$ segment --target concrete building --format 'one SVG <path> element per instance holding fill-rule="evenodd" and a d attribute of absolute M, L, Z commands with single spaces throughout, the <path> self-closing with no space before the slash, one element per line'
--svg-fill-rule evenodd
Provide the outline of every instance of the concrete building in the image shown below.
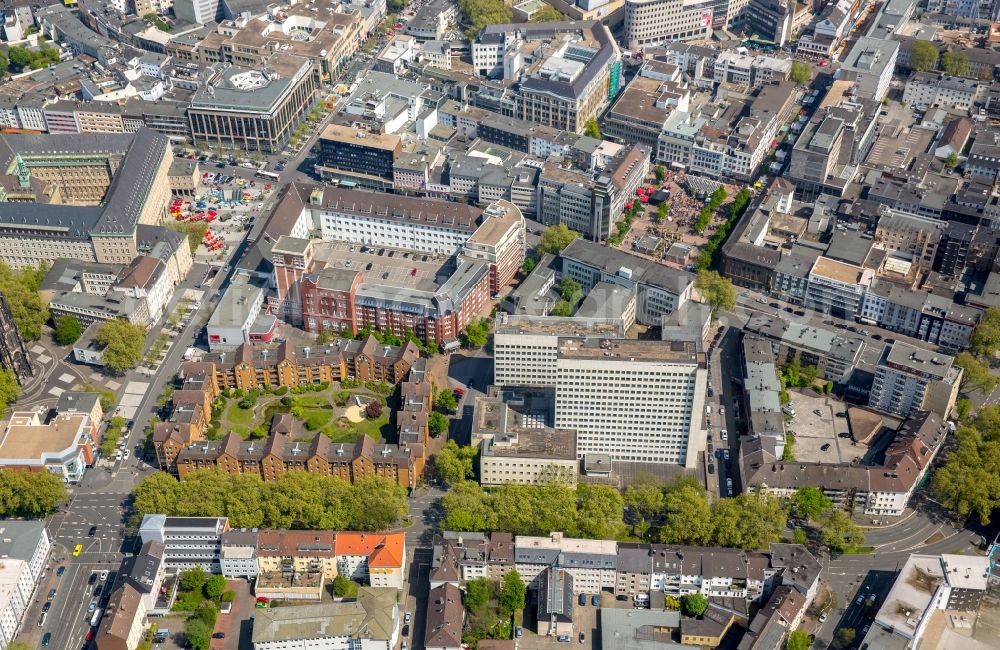
<path fill-rule="evenodd" d="M 510 318 L 500 320 L 494 339 L 495 382 L 502 386 L 555 386 L 555 428 L 577 430 L 576 454 L 581 459 L 588 453 L 609 454 L 616 460 L 639 462 L 666 462 L 693 466 L 698 451 L 705 442 L 700 427 L 706 378 L 702 356 L 694 342 L 670 341 L 630 341 L 614 337 L 613 332 L 621 325 L 575 322 L 550 323 L 547 319 Z M 622 410 L 620 404 L 634 404 L 634 408 Z"/>
<path fill-rule="evenodd" d="M 964 110 L 970 109 L 984 98 L 986 90 L 980 81 L 926 72 L 915 72 L 906 82 L 904 90 L 903 99 L 908 104 L 923 110 L 932 107 L 943 107 Z"/>
<path fill-rule="evenodd" d="M 693 284 L 693 275 L 623 252 L 577 238 L 561 252 L 562 272 L 581 283 L 583 292 L 588 293 L 598 282 L 611 282 L 636 291 L 636 322 L 646 325 L 659 325 L 661 317 L 679 308 L 689 300 Z"/>
<path fill-rule="evenodd" d="M 954 364 L 953 357 L 918 348 L 900 340 L 885 346 L 875 370 L 875 377 L 868 404 L 874 408 L 906 417 L 919 410 L 928 410 L 948 416 L 952 413 L 957 396 L 963 370 Z"/>
<path fill-rule="evenodd" d="M 857 95 L 880 103 L 886 97 L 895 67 L 899 49 L 899 42 L 891 40 L 861 36 L 843 60 L 840 72 L 841 78 L 853 81 Z"/>
<path fill-rule="evenodd" d="M 872 638 L 871 647 L 915 647 L 919 646 L 934 615 L 942 610 L 968 613 L 977 611 L 987 591 L 990 564 L 988 558 L 977 556 L 911 554 L 902 567 L 876 615 L 868 637 Z"/>
<path fill-rule="evenodd" d="M 156 226 L 166 216 L 170 195 L 168 173 L 173 157 L 165 137 L 148 129 L 142 129 L 134 134 L 108 134 L 52 136 L 5 135 L 0 144 L 0 167 L 14 170 L 19 166 L 32 177 L 54 183 L 72 205 L 47 205 L 42 211 L 33 203 L 0 202 L 0 258 L 14 268 L 50 263 L 59 258 L 69 258 L 102 263 L 129 264 L 138 253 L 136 231 L 140 224 Z"/>
<path fill-rule="evenodd" d="M 575 485 L 578 472 L 578 461 L 575 446 L 575 431 L 549 431 L 525 428 L 508 432 L 502 436 L 482 440 L 480 452 L 480 484 L 485 485 L 497 485 L 512 483 L 538 485 L 556 478 Z"/>
<path fill-rule="evenodd" d="M 224 149 L 278 153 L 285 147 L 294 131 L 315 103 L 315 93 L 319 86 L 310 60 L 296 55 L 283 55 L 271 58 L 264 69 L 218 64 L 208 83 L 195 92 L 187 112 L 192 136 L 195 142 Z"/>
<path fill-rule="evenodd" d="M 253 621 L 251 639 L 254 650 L 280 650 L 303 645 L 319 650 L 349 650 L 353 648 L 364 648 L 368 650 L 390 650 L 397 644 L 401 620 L 396 590 L 373 587 L 363 587 L 358 590 L 357 600 L 276 608 L 263 610 L 257 613 Z"/>
<path fill-rule="evenodd" d="M 796 359 L 804 366 L 816 366 L 822 379 L 837 382 L 846 382 L 860 362 L 865 343 L 862 337 L 849 334 L 843 331 L 818 325 L 809 325 L 766 314 L 755 314 L 748 320 L 745 331 L 764 338 L 771 343 L 778 365 L 784 366 Z"/>
<path fill-rule="evenodd" d="M 209 349 L 213 352 L 231 351 L 249 343 L 269 343 L 273 335 L 276 323 L 276 317 L 262 312 L 265 302 L 265 292 L 264 287 L 253 285 L 246 274 L 238 273 L 225 290 L 206 327 Z"/>
<path fill-rule="evenodd" d="M 95 461 L 98 445 L 96 423 L 91 422 L 88 415 L 81 413 L 59 414 L 44 424 L 36 411 L 13 412 L 0 441 L 0 467 L 10 470 L 48 471 L 59 476 L 68 483 L 75 483 L 81 480 L 87 468 Z"/>
<path fill-rule="evenodd" d="M 672 41 L 698 40 L 711 38 L 713 20 L 713 2 L 709 0 L 702 2 L 684 2 L 680 0 L 626 0 L 624 7 L 624 33 L 625 43 L 631 48 L 654 45 Z"/>
<path fill-rule="evenodd" d="M 24 615 L 32 603 L 39 583 L 48 562 L 52 543 L 43 521 L 27 521 L 5 520 L 0 523 L 0 554 L 5 559 L 0 567 L 0 647 L 6 648 L 17 636 L 24 622 Z"/>
<path fill-rule="evenodd" d="M 318 165 L 321 176 L 325 178 L 333 178 L 355 181 L 364 186 L 372 186 L 373 177 L 390 182 L 394 177 L 394 163 L 402 151 L 402 139 L 398 135 L 374 133 L 338 124 L 328 124 L 319 136 L 320 152 Z"/>
<path fill-rule="evenodd" d="M 494 78 L 499 77 L 509 83 L 518 82 L 513 116 L 533 123 L 580 133 L 590 118 L 599 115 L 618 92 L 621 72 L 621 52 L 608 27 L 597 20 L 586 21 L 508 24 L 488 25 L 472 45 L 473 65 L 477 74 Z M 546 45 L 545 55 L 538 58 L 524 56 L 524 50 Z M 583 49 L 578 51 L 567 37 L 574 37 Z"/>
<path fill-rule="evenodd" d="M 818 257 L 810 272 L 804 303 L 808 307 L 822 313 L 851 320 L 860 312 L 865 291 L 874 277 L 873 270 L 823 257 Z"/>
<path fill-rule="evenodd" d="M 164 545 L 164 549 L 162 558 L 167 571 L 176 572 L 199 566 L 211 573 L 220 573 L 220 538 L 229 528 L 228 518 L 222 517 L 174 517 L 157 514 L 146 514 L 139 527 L 139 537 L 143 544 L 153 541 Z"/>
<path fill-rule="evenodd" d="M 160 468 L 175 473 L 182 480 L 193 472 L 208 468 L 215 468 L 232 475 L 251 474 L 259 476 L 265 481 L 278 479 L 290 471 L 302 471 L 328 476 L 335 476 L 351 482 L 375 475 L 387 478 L 408 489 L 415 488 L 423 473 L 425 450 L 423 444 L 380 444 L 365 436 L 353 444 L 334 444 L 323 434 L 316 434 L 308 441 L 294 441 L 289 434 L 274 432 L 265 440 L 245 441 L 236 434 L 230 432 L 221 440 L 204 442 L 186 447 L 177 453 L 173 465 Z"/>

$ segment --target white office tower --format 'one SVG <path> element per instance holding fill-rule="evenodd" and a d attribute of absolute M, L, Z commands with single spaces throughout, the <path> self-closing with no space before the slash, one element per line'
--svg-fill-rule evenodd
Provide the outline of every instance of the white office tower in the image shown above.
<path fill-rule="evenodd" d="M 707 39 L 712 36 L 713 12 L 714 0 L 625 0 L 624 33 L 627 47 L 632 48 L 650 45 L 658 45 L 666 42 Z"/>
<path fill-rule="evenodd" d="M 624 339 L 620 324 L 612 320 L 511 316 L 499 319 L 494 341 L 495 383 L 502 387 L 555 386 L 555 428 L 577 430 L 577 455 L 608 454 L 616 461 L 680 464 L 690 468 L 696 467 L 697 453 L 704 448 L 704 433 L 701 427 L 707 378 L 704 355 L 697 340 L 643 341 Z"/>

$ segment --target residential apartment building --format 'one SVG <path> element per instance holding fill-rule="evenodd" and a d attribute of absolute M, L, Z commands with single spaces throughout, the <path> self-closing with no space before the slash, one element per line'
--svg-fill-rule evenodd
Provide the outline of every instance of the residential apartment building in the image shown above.
<path fill-rule="evenodd" d="M 144 640 L 147 620 L 147 607 L 141 593 L 130 584 L 126 583 L 113 591 L 98 625 L 98 629 L 94 637 L 96 650 L 136 650 Z"/>
<path fill-rule="evenodd" d="M 635 142 L 655 151 L 659 134 L 662 130 L 668 116 L 675 110 L 689 111 L 691 93 L 686 84 L 681 78 L 680 70 L 676 65 L 656 60 L 645 62 L 637 75 L 620 94 L 604 117 L 602 131 L 603 136 L 623 142 Z"/>
<path fill-rule="evenodd" d="M 35 592 L 47 566 L 52 543 L 43 520 L 31 521 L 3 520 L 0 524 L 0 554 L 4 559 L 0 571 L 0 648 L 5 648 L 15 640 L 24 623 L 24 616 L 36 597 Z"/>
<path fill-rule="evenodd" d="M 666 42 L 707 39 L 711 37 L 713 21 L 713 2 L 709 0 L 702 2 L 685 2 L 681 0 L 626 0 L 624 7 L 624 41 L 630 48 L 661 44 Z"/>
<path fill-rule="evenodd" d="M 546 537 L 516 536 L 514 540 L 515 554 L 515 568 L 527 585 L 536 585 L 539 578 L 547 569 L 564 570 L 572 575 L 575 593 L 598 593 L 603 590 L 613 590 L 616 582 L 617 545 L 614 541 L 567 538 L 560 532 L 554 532 Z"/>
<path fill-rule="evenodd" d="M 973 107 L 985 97 L 986 89 L 981 81 L 926 72 L 916 72 L 906 81 L 903 97 L 903 101 L 912 106 L 928 108 L 937 106 L 962 110 L 967 110 Z"/>
<path fill-rule="evenodd" d="M 835 382 L 847 382 L 860 361 L 865 344 L 864 338 L 840 330 L 818 325 L 809 325 L 766 314 L 755 314 L 748 321 L 745 330 L 769 341 L 773 347 L 774 354 L 779 365 L 784 366 L 796 359 L 804 366 L 816 366 L 823 379 Z"/>
<path fill-rule="evenodd" d="M 963 370 L 954 364 L 954 357 L 918 348 L 899 340 L 885 346 L 875 370 L 875 377 L 869 400 L 869 406 L 905 417 L 919 410 L 928 410 L 950 416 L 956 400 Z"/>
<path fill-rule="evenodd" d="M 925 272 L 932 270 L 937 254 L 937 248 L 947 230 L 948 224 L 938 220 L 890 209 L 880 216 L 875 233 L 875 242 L 882 248 L 890 251 L 904 253 L 914 270 Z"/>
<path fill-rule="evenodd" d="M 139 537 L 142 543 L 155 542 L 162 544 L 164 549 L 162 558 L 167 571 L 177 572 L 198 566 L 211 573 L 220 573 L 220 538 L 229 528 L 228 517 L 175 517 L 158 514 L 146 514 L 139 526 Z"/>
<path fill-rule="evenodd" d="M 161 468 L 175 473 L 182 480 L 193 472 L 207 468 L 218 469 L 231 475 L 248 474 L 256 475 L 265 481 L 278 479 L 289 471 L 302 471 L 328 476 L 335 476 L 351 482 L 375 475 L 387 478 L 408 489 L 415 488 L 422 475 L 425 459 L 425 451 L 422 444 L 405 444 L 401 445 L 376 443 L 366 436 L 359 438 L 354 444 L 334 443 L 325 435 L 316 434 L 308 441 L 296 441 L 287 433 L 275 432 L 265 439 L 245 441 L 237 434 L 229 433 L 222 440 L 206 441 L 186 447 L 177 453 L 173 465 Z"/>

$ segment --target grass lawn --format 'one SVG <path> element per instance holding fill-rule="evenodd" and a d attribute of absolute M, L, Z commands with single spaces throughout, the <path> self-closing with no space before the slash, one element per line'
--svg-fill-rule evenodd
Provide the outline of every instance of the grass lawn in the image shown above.
<path fill-rule="evenodd" d="M 322 433 L 335 442 L 351 442 L 361 435 L 365 435 L 377 441 L 385 439 L 385 428 L 389 427 L 390 418 L 387 408 L 379 418 L 372 420 L 367 419 L 357 423 L 353 423 L 343 417 L 323 429 Z"/>
<path fill-rule="evenodd" d="M 254 409 L 241 409 L 238 405 L 238 400 L 231 400 L 224 413 L 224 423 L 236 433 L 245 437 L 252 428 Z"/>

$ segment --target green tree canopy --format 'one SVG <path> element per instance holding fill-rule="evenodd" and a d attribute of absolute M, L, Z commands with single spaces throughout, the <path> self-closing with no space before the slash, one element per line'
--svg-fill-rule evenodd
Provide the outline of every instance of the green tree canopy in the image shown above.
<path fill-rule="evenodd" d="M 807 84 L 811 81 L 813 74 L 812 66 L 807 63 L 793 60 L 790 71 L 790 79 L 798 85 L 803 86 Z"/>
<path fill-rule="evenodd" d="M 584 129 L 584 135 L 598 140 L 602 139 L 602 135 L 599 124 L 596 118 L 592 116 L 586 121 Z"/>
<path fill-rule="evenodd" d="M 466 582 L 466 590 L 463 596 L 463 603 L 466 609 L 475 614 L 481 613 L 489 603 L 491 595 L 491 586 L 489 581 L 485 578 L 476 578 Z"/>
<path fill-rule="evenodd" d="M 846 552 L 860 547 L 864 544 L 865 538 L 862 530 L 843 510 L 831 510 L 824 514 L 820 523 L 820 537 L 824 544 L 834 552 Z"/>
<path fill-rule="evenodd" d="M 947 169 L 952 170 L 958 165 L 959 159 L 957 153 L 952 152 L 944 159 L 944 164 Z"/>
<path fill-rule="evenodd" d="M 0 470 L 0 517 L 35 519 L 45 517 L 53 513 L 58 505 L 64 502 L 68 495 L 64 482 L 57 475 L 47 472 L 34 472 L 15 470 Z"/>
<path fill-rule="evenodd" d="M 970 336 L 970 350 L 974 355 L 991 357 L 995 355 L 1000 346 L 1000 308 L 990 307 L 983 315 Z"/>
<path fill-rule="evenodd" d="M 502 582 L 502 589 L 499 599 L 499 603 L 502 609 L 506 612 L 512 613 L 525 607 L 526 595 L 527 589 L 524 582 L 516 570 L 510 570 L 504 576 Z"/>
<path fill-rule="evenodd" d="M 809 634 L 802 630 L 793 630 L 786 639 L 785 650 L 809 650 L 812 644 L 812 640 Z"/>
<path fill-rule="evenodd" d="M 203 621 L 197 618 L 190 618 L 185 623 L 185 636 L 191 647 L 195 650 L 207 650 L 211 642 L 212 629 L 207 626 Z"/>
<path fill-rule="evenodd" d="M 17 271 L 13 270 L 4 262 L 0 261 L 0 291 L 6 298 L 21 335 L 27 341 L 39 339 L 44 326 L 49 319 L 48 307 L 39 295 L 38 290 L 48 270 L 48 265 L 43 265 L 37 268 L 29 267 Z"/>
<path fill-rule="evenodd" d="M 946 507 L 963 516 L 976 515 L 984 525 L 990 522 L 991 515 L 1000 505 L 1000 418 L 1000 408 L 994 405 L 983 405 L 972 422 L 964 424 L 956 431 L 957 448 L 949 454 L 945 463 L 933 474 L 932 487 L 935 497 Z"/>
<path fill-rule="evenodd" d="M 247 474 L 231 476 L 214 468 L 194 472 L 180 482 L 165 473 L 153 473 L 133 489 L 133 526 L 147 513 L 161 513 L 171 516 L 229 516 L 232 526 L 242 528 L 295 528 L 308 530 L 325 529 L 373 531 L 391 529 L 406 514 L 408 507 L 405 489 L 392 480 L 377 476 L 367 477 L 352 484 L 342 479 L 299 471 L 287 472 L 275 480 L 264 482 L 258 476 Z"/>
<path fill-rule="evenodd" d="M 702 616 L 707 609 L 709 603 L 707 598 L 699 592 L 688 594 L 681 596 L 681 604 L 684 612 L 690 616 L 697 617 Z"/>
<path fill-rule="evenodd" d="M 0 418 L 6 414 L 6 410 L 8 406 L 16 401 L 21 396 L 21 388 L 17 381 L 16 377 L 11 369 L 0 369 Z"/>
<path fill-rule="evenodd" d="M 478 34 L 486 25 L 511 23 L 512 18 L 512 10 L 504 4 L 502 0 L 459 0 L 458 5 L 467 23 L 471 25 L 470 36 Z"/>
<path fill-rule="evenodd" d="M 831 502 L 819 488 L 813 487 L 804 487 L 797 490 L 790 500 L 791 511 L 797 515 L 805 519 L 815 520 L 832 507 Z"/>
<path fill-rule="evenodd" d="M 712 308 L 712 317 L 715 318 L 720 310 L 727 311 L 732 310 L 736 301 L 736 289 L 728 278 L 722 277 L 717 271 L 699 270 L 696 279 L 696 287 Z"/>
<path fill-rule="evenodd" d="M 702 545 L 710 543 L 713 531 L 713 523 L 706 490 L 692 477 L 681 477 L 672 482 L 664 492 L 664 506 L 659 538 L 662 543 Z"/>
<path fill-rule="evenodd" d="M 438 408 L 450 413 L 454 413 L 457 409 L 457 401 L 453 391 L 450 387 L 445 387 L 439 391 L 435 399 L 434 405 Z"/>
<path fill-rule="evenodd" d="M 988 396 L 995 388 L 998 380 L 990 371 L 990 367 L 966 350 L 955 356 L 954 363 L 963 369 L 962 386 L 964 390 L 977 390 Z"/>
<path fill-rule="evenodd" d="M 338 574 L 333 581 L 334 596 L 342 598 L 352 598 L 357 596 L 358 588 L 357 584 L 343 575 Z"/>
<path fill-rule="evenodd" d="M 924 72 L 931 71 L 936 68 L 940 54 L 936 46 L 929 41 L 915 40 L 911 46 L 909 62 L 912 70 Z"/>
<path fill-rule="evenodd" d="M 448 430 L 449 426 L 449 421 L 447 417 L 438 412 L 435 411 L 430 414 L 428 424 L 430 435 L 435 437 Z"/>
<path fill-rule="evenodd" d="M 654 168 L 654 175 L 656 179 L 657 183 L 663 183 L 666 177 L 666 171 L 663 165 L 658 164 Z"/>
<path fill-rule="evenodd" d="M 845 650 L 851 647 L 856 637 L 856 631 L 852 628 L 840 628 L 835 633 L 832 645 L 836 650 Z"/>
<path fill-rule="evenodd" d="M 130 322 L 124 319 L 113 319 L 102 324 L 98 327 L 94 339 L 103 346 L 102 357 L 103 364 L 114 373 L 121 374 L 136 367 L 142 359 L 145 346 L 146 331 L 144 327 Z"/>
<path fill-rule="evenodd" d="M 484 318 L 473 322 L 468 325 L 462 335 L 463 342 L 466 346 L 476 348 L 484 346 L 487 342 L 490 329 L 489 321 Z"/>
<path fill-rule="evenodd" d="M 549 227 L 543 232 L 540 238 L 538 249 L 539 254 L 544 254 L 548 253 L 555 254 L 559 253 L 574 240 L 580 236 L 580 233 L 569 229 L 565 224 L 560 223 Z"/>
<path fill-rule="evenodd" d="M 208 578 L 204 586 L 204 592 L 207 597 L 214 600 L 220 598 L 226 589 L 226 580 L 221 574 L 215 574 Z"/>
<path fill-rule="evenodd" d="M 971 400 L 967 398 L 961 398 L 956 401 L 955 409 L 958 419 L 963 422 L 967 420 L 971 414 L 973 406 L 973 404 Z"/>
<path fill-rule="evenodd" d="M 769 543 L 779 541 L 787 522 L 787 515 L 776 497 L 762 493 L 742 492 L 734 498 L 720 499 L 713 504 L 712 509 L 713 543 L 720 546 L 754 549 L 765 548 Z"/>
<path fill-rule="evenodd" d="M 622 536 L 624 529 L 622 520 L 623 508 L 623 501 L 622 494 L 613 486 L 594 484 L 581 484 L 577 485 L 577 533 L 580 537 L 599 539 L 617 539 Z"/>
<path fill-rule="evenodd" d="M 949 75 L 959 77 L 968 77 L 970 70 L 970 61 L 967 55 L 962 52 L 956 51 L 946 51 L 941 56 L 940 60 L 942 69 Z"/>
<path fill-rule="evenodd" d="M 55 320 L 54 340 L 60 345 L 69 345 L 76 342 L 80 337 L 83 331 L 82 325 L 78 318 L 72 315 L 66 315 L 58 316 Z"/>
<path fill-rule="evenodd" d="M 447 486 L 454 486 L 463 481 L 474 478 L 475 464 L 477 453 L 477 448 L 470 446 L 461 447 L 453 440 L 448 440 L 444 446 L 435 457 L 435 466 L 439 477 Z"/>
<path fill-rule="evenodd" d="M 187 591 L 198 591 L 202 590 L 207 581 L 208 577 L 204 569 L 199 566 L 181 571 L 179 575 L 179 579 L 181 588 Z"/>
<path fill-rule="evenodd" d="M 566 16 L 551 6 L 546 4 L 542 8 L 531 15 L 530 22 L 557 22 L 566 20 Z"/>

